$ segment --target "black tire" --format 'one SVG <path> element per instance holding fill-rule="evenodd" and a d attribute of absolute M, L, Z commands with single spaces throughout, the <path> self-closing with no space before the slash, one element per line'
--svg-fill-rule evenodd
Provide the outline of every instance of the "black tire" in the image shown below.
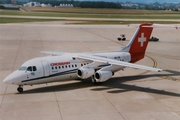
<path fill-rule="evenodd" d="M 21 93 L 23 92 L 23 88 L 22 87 L 18 87 L 17 90 L 20 94 Z"/>
<path fill-rule="evenodd" d="M 123 38 L 122 41 L 125 41 L 126 39 L 127 38 Z"/>
<path fill-rule="evenodd" d="M 121 38 L 116 38 L 120 41 L 121 41 Z"/>

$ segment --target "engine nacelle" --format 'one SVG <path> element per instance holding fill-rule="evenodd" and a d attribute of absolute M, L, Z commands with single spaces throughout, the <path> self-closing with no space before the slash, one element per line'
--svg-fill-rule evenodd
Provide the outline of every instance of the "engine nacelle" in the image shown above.
<path fill-rule="evenodd" d="M 91 68 L 79 68 L 77 72 L 77 76 L 82 79 L 84 79 L 88 78 L 94 74 L 95 70 Z"/>
<path fill-rule="evenodd" d="M 113 75 L 114 74 L 110 71 L 97 71 L 94 76 L 94 77 L 97 83 L 98 82 L 104 82 L 111 78 Z"/>

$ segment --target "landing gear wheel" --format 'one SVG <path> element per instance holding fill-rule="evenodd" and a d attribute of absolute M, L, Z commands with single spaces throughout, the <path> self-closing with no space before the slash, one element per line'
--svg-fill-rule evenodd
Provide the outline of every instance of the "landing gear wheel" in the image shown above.
<path fill-rule="evenodd" d="M 94 77 L 94 75 L 90 78 L 92 79 L 92 83 L 95 85 L 99 85 L 103 82 L 97 82 Z"/>
<path fill-rule="evenodd" d="M 94 74 L 91 78 L 93 83 L 96 84 L 94 83 L 98 83 L 97 82 L 94 77 Z"/>
<path fill-rule="evenodd" d="M 22 86 L 19 86 L 17 89 L 18 92 L 21 93 L 23 92 L 23 90 Z"/>

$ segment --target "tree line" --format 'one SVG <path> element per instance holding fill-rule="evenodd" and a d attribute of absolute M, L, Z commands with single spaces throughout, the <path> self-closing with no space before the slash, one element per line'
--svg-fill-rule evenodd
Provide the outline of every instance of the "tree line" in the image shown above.
<path fill-rule="evenodd" d="M 38 2 L 46 4 L 48 4 L 48 3 L 52 5 L 53 6 L 57 6 L 61 4 L 73 4 L 74 7 L 87 8 L 112 8 L 121 9 L 122 7 L 120 3 L 111 2 L 99 1 L 82 1 L 66 0 L 29 0 L 29 2 Z"/>
<path fill-rule="evenodd" d="M 86 1 L 81 2 L 79 1 L 77 2 L 78 1 L 74 2 L 74 7 L 87 8 L 112 8 L 121 9 L 122 8 L 120 4 L 118 3 L 110 2 L 96 1 L 98 2 Z"/>

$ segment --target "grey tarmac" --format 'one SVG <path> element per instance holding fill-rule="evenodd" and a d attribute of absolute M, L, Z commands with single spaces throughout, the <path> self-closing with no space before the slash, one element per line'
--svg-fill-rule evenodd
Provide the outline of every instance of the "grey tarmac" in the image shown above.
<path fill-rule="evenodd" d="M 16 91 L 17 86 L 13 85 L 7 85 L 2 82 L 5 77 L 13 71 L 19 68 L 21 64 L 30 59 L 35 57 L 46 56 L 39 51 L 51 51 L 74 52 L 86 52 L 110 50 L 119 49 L 128 43 L 137 28 L 133 27 L 128 27 L 125 25 L 66 25 L 60 22 L 46 22 L 44 23 L 0 24 L 0 120 L 180 120 L 180 46 L 180 30 L 163 28 L 155 28 L 152 35 L 159 38 L 160 42 L 150 42 L 147 49 L 147 53 L 145 58 L 137 63 L 138 64 L 162 68 L 164 71 L 160 73 L 146 71 L 137 69 L 127 68 L 122 71 L 117 72 L 109 81 L 99 84 L 93 84 L 90 79 L 84 80 L 73 80 L 53 83 L 30 86 L 24 86 L 24 93 L 20 94 Z M 127 41 L 116 41 L 120 34 L 126 34 Z"/>

